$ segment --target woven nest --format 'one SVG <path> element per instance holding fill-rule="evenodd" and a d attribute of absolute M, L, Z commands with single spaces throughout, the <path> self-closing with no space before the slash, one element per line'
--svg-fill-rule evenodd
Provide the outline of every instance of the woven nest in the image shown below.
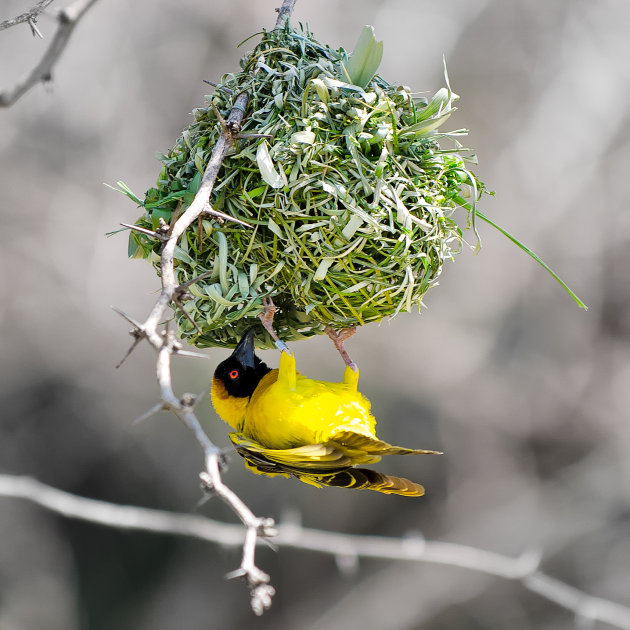
<path fill-rule="evenodd" d="M 446 84 L 432 99 L 419 98 L 404 87 L 392 86 L 375 73 L 383 47 L 366 28 L 353 55 L 319 44 L 309 32 L 288 28 L 265 33 L 260 44 L 241 62 L 242 72 L 225 75 L 207 107 L 194 110 L 194 120 L 167 155 L 159 156 L 163 164 L 156 187 L 147 192 L 138 226 L 156 230 L 160 219 L 173 223 L 192 200 L 221 128 L 215 111 L 227 117 L 236 96 L 244 90 L 251 96 L 242 131 L 267 136 L 242 139 L 225 160 L 211 196 L 212 207 L 250 224 L 252 229 L 230 222 L 220 223 L 206 215 L 188 229 L 175 252 L 175 268 L 180 284 L 209 272 L 207 276 L 189 287 L 191 298 L 183 306 L 200 331 L 179 311 L 175 311 L 180 335 L 195 346 L 234 346 L 247 329 L 258 322 L 263 298 L 270 295 L 278 309 L 274 323 L 280 337 L 288 341 L 319 334 L 329 325 L 337 329 L 369 323 L 420 307 L 425 292 L 437 283 L 445 259 L 460 251 L 462 234 L 451 214 L 462 205 L 474 220 L 474 203 L 482 187 L 466 165 L 472 158 L 456 139 L 466 131 L 443 133 L 436 131 L 452 112 L 456 96 Z M 159 268 L 159 244 L 138 232 L 130 233 L 130 255 L 148 258 Z"/>

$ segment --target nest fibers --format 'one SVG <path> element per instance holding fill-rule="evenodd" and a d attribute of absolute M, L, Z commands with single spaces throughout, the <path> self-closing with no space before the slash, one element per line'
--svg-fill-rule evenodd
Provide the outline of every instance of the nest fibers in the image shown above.
<path fill-rule="evenodd" d="M 374 322 L 420 306 L 425 292 L 437 283 L 445 259 L 460 251 L 463 235 L 450 215 L 461 205 L 474 220 L 474 202 L 482 188 L 465 164 L 473 159 L 457 140 L 466 130 L 444 133 L 435 131 L 450 116 L 456 96 L 447 84 L 430 99 L 415 97 L 408 88 L 392 86 L 375 74 L 383 49 L 367 26 L 350 58 L 343 52 L 318 43 L 309 32 L 286 28 L 264 33 L 261 43 L 241 62 L 242 72 L 225 75 L 207 107 L 194 110 L 194 120 L 167 155 L 159 156 L 163 164 L 156 187 L 149 190 L 142 205 L 146 211 L 136 225 L 156 229 L 160 218 L 173 223 L 192 200 L 221 129 L 216 111 L 227 117 L 236 95 L 245 90 L 251 97 L 242 132 L 264 134 L 266 138 L 243 138 L 225 160 L 211 196 L 212 207 L 251 224 L 252 229 L 228 222 L 222 224 L 205 216 L 185 232 L 175 252 L 175 269 L 180 284 L 210 271 L 209 275 L 190 286 L 191 299 L 183 306 L 202 333 L 179 311 L 176 316 L 181 336 L 196 346 L 233 346 L 263 311 L 262 298 L 270 295 L 278 309 L 274 324 L 281 338 L 292 341 L 320 333 L 327 325 L 337 329 Z M 130 255 L 149 258 L 159 268 L 159 244 L 140 233 L 130 233 Z"/>

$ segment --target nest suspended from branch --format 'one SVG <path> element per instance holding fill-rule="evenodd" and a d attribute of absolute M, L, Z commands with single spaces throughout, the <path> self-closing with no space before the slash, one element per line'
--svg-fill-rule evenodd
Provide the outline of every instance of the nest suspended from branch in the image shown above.
<path fill-rule="evenodd" d="M 192 297 L 183 306 L 202 333 L 178 310 L 176 316 L 181 336 L 196 346 L 234 346 L 248 327 L 257 324 L 263 297 L 271 296 L 278 309 L 274 323 L 282 339 L 295 340 L 321 333 L 325 326 L 340 328 L 365 324 L 420 307 L 425 292 L 437 283 L 444 261 L 460 250 L 463 234 L 451 215 L 457 207 L 463 207 L 474 224 L 474 205 L 483 187 L 466 165 L 475 159 L 457 140 L 466 130 L 444 133 L 436 131 L 453 111 L 454 94 L 447 83 L 430 99 L 416 97 L 408 88 L 391 85 L 375 74 L 383 49 L 367 26 L 351 56 L 318 43 L 307 30 L 295 31 L 288 27 L 263 34 L 262 42 L 241 62 L 242 72 L 225 75 L 207 107 L 194 110 L 194 120 L 167 155 L 159 156 L 163 164 L 157 183 L 141 202 L 125 187 L 124 191 L 146 209 L 136 225 L 155 230 L 161 218 L 172 224 L 193 199 L 213 147 L 221 132 L 217 111 L 226 117 L 236 96 L 245 90 L 251 98 L 242 133 L 262 134 L 266 137 L 243 138 L 225 160 L 210 200 L 212 207 L 250 224 L 253 229 L 204 216 L 184 234 L 175 252 L 175 269 L 181 284 L 209 271 L 206 277 L 188 287 Z M 159 269 L 159 244 L 138 232 L 131 232 L 129 255 L 148 258 Z"/>

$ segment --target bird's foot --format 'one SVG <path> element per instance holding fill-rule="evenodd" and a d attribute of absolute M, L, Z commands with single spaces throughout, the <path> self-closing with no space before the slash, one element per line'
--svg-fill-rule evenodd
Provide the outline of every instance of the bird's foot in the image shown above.
<path fill-rule="evenodd" d="M 282 351 L 289 353 L 289 349 L 285 342 L 279 339 L 273 327 L 274 316 L 277 309 L 270 297 L 266 297 L 262 299 L 264 310 L 259 316 L 260 321 L 265 329 L 274 341 L 277 348 Z"/>
<path fill-rule="evenodd" d="M 326 333 L 332 341 L 344 361 L 345 364 L 355 372 L 357 371 L 357 364 L 352 360 L 344 346 L 344 342 L 349 338 L 355 334 L 356 330 L 354 327 L 338 330 L 333 329 L 333 328 L 329 326 L 324 329 Z"/>

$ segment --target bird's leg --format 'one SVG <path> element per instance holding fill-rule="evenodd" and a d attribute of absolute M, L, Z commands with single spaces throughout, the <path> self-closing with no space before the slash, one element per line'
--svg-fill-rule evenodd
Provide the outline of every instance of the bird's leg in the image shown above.
<path fill-rule="evenodd" d="M 273 321 L 276 310 L 277 310 L 271 298 L 269 297 L 262 300 L 264 311 L 258 316 L 262 324 L 274 341 L 277 348 L 282 351 L 286 352 L 290 354 L 290 352 L 286 343 L 279 339 L 273 327 Z"/>
<path fill-rule="evenodd" d="M 350 337 L 355 334 L 356 330 L 355 328 L 348 328 L 337 331 L 330 327 L 326 327 L 325 330 L 326 333 L 332 341 L 345 363 L 349 367 L 355 372 L 357 372 L 358 366 L 350 357 L 343 343 Z"/>

